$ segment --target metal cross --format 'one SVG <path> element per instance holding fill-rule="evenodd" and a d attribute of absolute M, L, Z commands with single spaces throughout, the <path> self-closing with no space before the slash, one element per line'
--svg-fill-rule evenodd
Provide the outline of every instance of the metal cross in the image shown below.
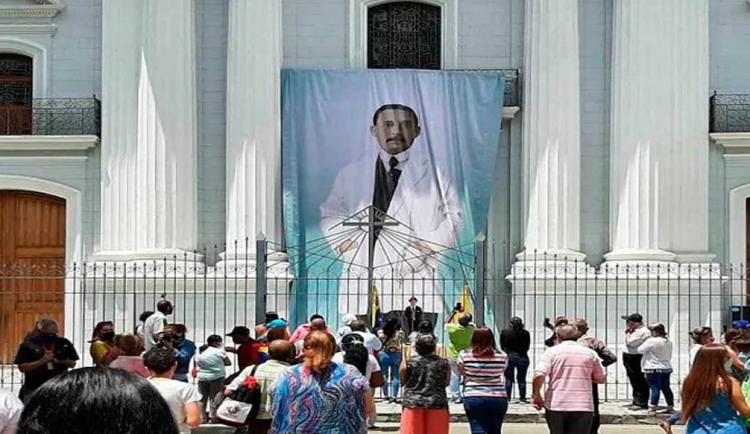
<path fill-rule="evenodd" d="M 376 240 L 375 235 L 376 228 L 390 226 L 397 226 L 400 224 L 395 221 L 385 221 L 388 216 L 385 212 L 381 211 L 373 206 L 367 207 L 368 217 L 367 222 L 359 221 L 346 221 L 342 223 L 343 226 L 363 228 L 367 226 L 368 240 L 368 262 L 367 269 L 368 275 L 367 279 L 368 297 L 368 304 L 367 311 L 368 319 L 372 317 L 372 290 L 374 286 L 374 260 L 375 244 Z M 380 213 L 383 217 L 382 221 L 376 219 L 376 213 Z"/>

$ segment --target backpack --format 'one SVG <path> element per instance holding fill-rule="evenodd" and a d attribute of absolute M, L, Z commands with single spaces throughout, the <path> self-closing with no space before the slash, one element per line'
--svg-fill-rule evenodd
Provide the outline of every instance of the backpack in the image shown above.
<path fill-rule="evenodd" d="M 255 378 L 255 374 L 259 365 L 255 365 L 245 382 L 237 389 L 231 397 L 224 397 L 222 393 L 218 395 L 222 399 L 216 411 L 216 418 L 219 423 L 230 426 L 237 427 L 244 427 L 257 418 L 260 409 L 261 401 L 261 395 L 260 386 Z"/>

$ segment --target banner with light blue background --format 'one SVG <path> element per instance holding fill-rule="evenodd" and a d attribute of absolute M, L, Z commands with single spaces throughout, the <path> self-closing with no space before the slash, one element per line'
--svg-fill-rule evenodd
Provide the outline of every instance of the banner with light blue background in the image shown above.
<path fill-rule="evenodd" d="M 294 279 L 291 289 L 290 319 L 300 324 L 312 313 L 323 313 L 332 325 L 345 313 L 364 315 L 376 304 L 381 312 L 403 311 L 413 296 L 425 312 L 449 313 L 474 285 L 474 240 L 478 234 L 485 231 L 499 145 L 504 84 L 502 76 L 496 74 L 406 70 L 282 70 L 282 172 L 285 236 Z M 375 242 L 370 250 L 369 207 L 375 205 L 387 214 L 374 212 Z M 372 265 L 375 290 L 367 289 L 368 263 Z"/>

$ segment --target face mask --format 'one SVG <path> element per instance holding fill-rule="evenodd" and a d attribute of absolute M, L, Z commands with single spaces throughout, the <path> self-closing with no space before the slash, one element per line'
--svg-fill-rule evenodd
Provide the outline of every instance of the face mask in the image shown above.
<path fill-rule="evenodd" d="M 115 336 L 115 332 L 108 332 L 101 334 L 102 341 L 103 340 L 108 341 L 113 339 Z"/>

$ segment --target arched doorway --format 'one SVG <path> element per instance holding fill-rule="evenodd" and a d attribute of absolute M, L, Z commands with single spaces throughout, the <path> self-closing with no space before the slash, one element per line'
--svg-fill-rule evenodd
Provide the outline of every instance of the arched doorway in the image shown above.
<path fill-rule="evenodd" d="M 42 193 L 16 190 L 0 190 L 0 363 L 12 363 L 17 348 L 24 336 L 32 327 L 35 321 L 41 318 L 52 318 L 58 321 L 62 332 L 64 324 L 64 275 L 66 239 L 66 200 Z"/>

